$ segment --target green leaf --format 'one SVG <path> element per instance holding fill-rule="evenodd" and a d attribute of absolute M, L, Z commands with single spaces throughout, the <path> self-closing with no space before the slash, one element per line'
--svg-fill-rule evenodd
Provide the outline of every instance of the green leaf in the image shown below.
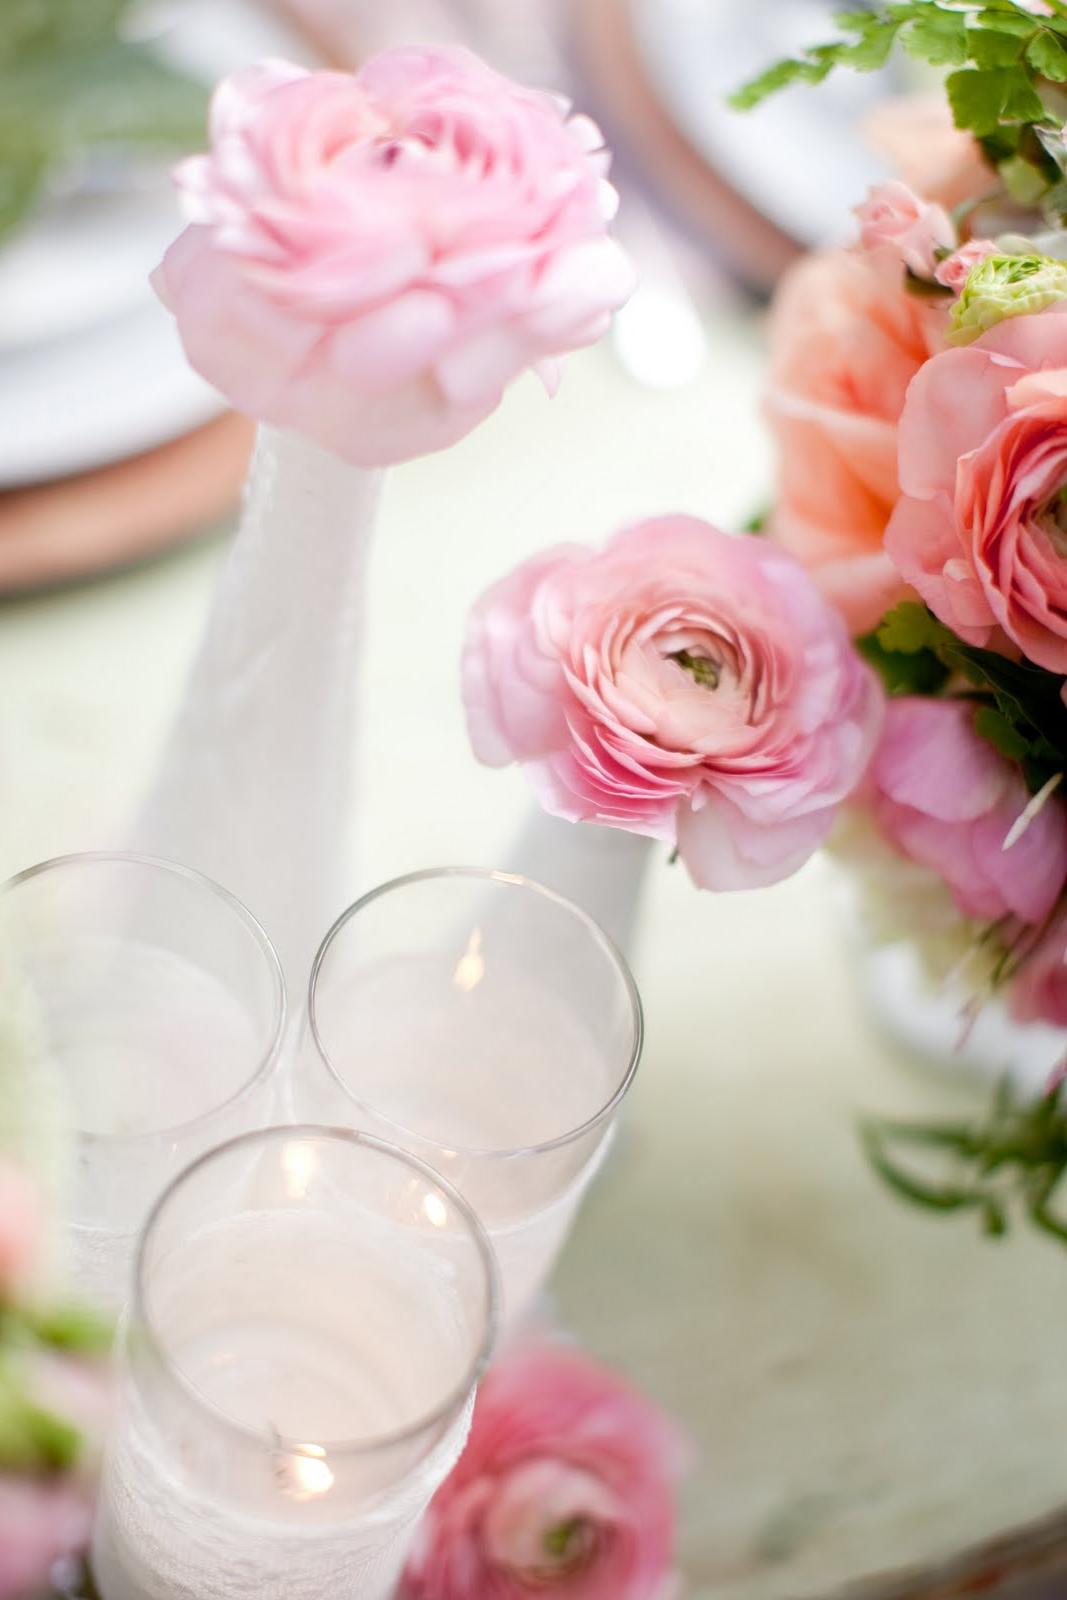
<path fill-rule="evenodd" d="M 935 652 L 927 649 L 905 652 L 886 651 L 876 634 L 871 633 L 855 641 L 857 649 L 879 674 L 886 692 L 891 697 L 906 695 L 928 695 L 937 693 L 946 683 L 949 673 Z"/>
<path fill-rule="evenodd" d="M 1002 110 L 1003 118 L 1010 121 L 1029 123 L 1045 121 L 1052 123 L 1058 121 L 1046 109 L 1026 69 L 1022 66 L 1005 70 L 1005 92 Z"/>
<path fill-rule="evenodd" d="M 946 90 L 956 126 L 980 136 L 992 133 L 998 128 L 1006 94 L 1003 69 L 962 69 L 949 75 L 946 81 Z"/>
<path fill-rule="evenodd" d="M 1029 63 L 1044 77 L 1056 82 L 1067 82 L 1067 47 L 1049 30 L 1041 30 L 1027 47 L 1026 56 Z"/>
<path fill-rule="evenodd" d="M 1021 156 L 1014 156 L 1000 163 L 997 170 L 1010 197 L 1023 206 L 1031 206 L 1050 188 L 1046 174 Z"/>
<path fill-rule="evenodd" d="M 970 1184 L 942 1183 L 931 1181 L 901 1166 L 888 1154 L 887 1141 L 898 1132 L 891 1125 L 870 1121 L 861 1126 L 860 1133 L 866 1156 L 873 1170 L 899 1197 L 925 1208 L 945 1212 L 983 1207 L 984 1196 Z"/>
<path fill-rule="evenodd" d="M 24 220 L 31 211 L 48 168 L 48 152 L 39 146 L 34 146 L 18 148 L 12 142 L 5 154 L 0 134 L 0 239 Z"/>
<path fill-rule="evenodd" d="M 744 85 L 729 96 L 729 104 L 739 110 L 751 109 L 773 94 L 796 83 L 803 82 L 808 84 L 822 82 L 832 68 L 832 62 L 817 63 L 799 58 L 782 60 Z"/>
<path fill-rule="evenodd" d="M 900 26 L 894 22 L 887 22 L 868 30 L 864 37 L 856 43 L 841 50 L 834 64 L 847 65 L 858 71 L 871 71 L 880 69 L 888 60 Z"/>
<path fill-rule="evenodd" d="M 44 1310 L 36 1310 L 25 1314 L 28 1327 L 36 1339 L 49 1346 L 72 1354 L 85 1355 L 105 1355 L 110 1351 L 114 1336 L 114 1325 L 110 1320 L 87 1307 L 79 1305 L 61 1305 Z"/>
<path fill-rule="evenodd" d="M 968 36 L 969 57 L 979 68 L 991 68 L 1015 65 L 1022 60 L 1027 48 L 1024 40 L 1014 33 L 989 29 L 972 29 Z"/>
<path fill-rule="evenodd" d="M 21 1374 L 10 1364 L 0 1369 L 0 1472 L 40 1472 L 66 1470 L 76 1462 L 81 1452 L 82 1440 L 78 1430 L 61 1418 L 33 1403 L 24 1391 Z"/>
<path fill-rule="evenodd" d="M 1054 120 L 1047 114 L 1023 67 L 1004 67 L 995 69 L 963 68 L 949 75 L 945 83 L 956 125 L 979 136 L 994 133 L 1002 120 L 1021 122 Z"/>
<path fill-rule="evenodd" d="M 0 67 L 24 62 L 31 56 L 45 57 L 57 53 L 75 54 L 104 40 L 114 38 L 133 0 L 4 0 L 0 10 Z"/>
<path fill-rule="evenodd" d="M 958 65 L 968 60 L 968 41 L 964 14 L 960 12 L 946 12 L 930 7 L 908 25 L 901 36 L 902 42 L 910 53 L 936 66 Z"/>
<path fill-rule="evenodd" d="M 974 726 L 977 733 L 991 744 L 1003 755 L 1009 759 L 1017 761 L 1028 755 L 1030 747 L 1029 742 L 1012 720 L 993 706 L 981 706 L 975 714 Z"/>
<path fill-rule="evenodd" d="M 1010 35 L 1022 39 L 1029 39 L 1035 32 L 1039 24 L 1038 19 L 1029 14 L 1023 14 L 1013 8 L 1009 10 L 997 10 L 987 5 L 982 11 L 970 17 L 968 24 L 969 33 L 987 30 Z"/>
<path fill-rule="evenodd" d="M 947 643 L 955 643 L 955 635 L 920 602 L 903 601 L 891 610 L 883 620 L 877 631 L 878 642 L 887 651 L 907 654 L 927 649 L 935 650 Z"/>

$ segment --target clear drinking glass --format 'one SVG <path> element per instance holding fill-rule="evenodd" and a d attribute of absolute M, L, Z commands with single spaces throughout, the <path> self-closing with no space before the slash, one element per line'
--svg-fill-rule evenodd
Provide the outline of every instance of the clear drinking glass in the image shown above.
<path fill-rule="evenodd" d="M 59 858 L 28 869 L 0 888 L 0 952 L 17 992 L 21 1047 L 55 1092 L 77 1137 L 75 1169 L 66 1202 L 74 1286 L 103 1305 L 118 1305 L 124 1297 L 137 1235 L 151 1204 L 169 1179 L 199 1154 L 240 1132 L 274 1122 L 275 1067 L 285 1026 L 285 988 L 277 956 L 261 927 L 235 898 L 201 874 L 171 863 L 122 854 L 85 854 Z"/>
<path fill-rule="evenodd" d="M 291 1126 L 244 1136 L 201 1158 L 167 1189 L 148 1220 L 138 1253 L 131 1315 L 122 1339 L 119 1407 L 106 1455 L 91 1564 L 103 1600 L 321 1600 L 330 1595 L 382 1600 L 393 1593 L 418 1519 L 465 1443 L 475 1385 L 491 1353 L 497 1314 L 496 1270 L 487 1237 L 471 1210 L 453 1189 L 412 1156 L 361 1134 L 313 1126 Z"/>
<path fill-rule="evenodd" d="M 306 1045 L 293 1091 L 296 1104 L 324 1120 L 356 1126 L 405 1147 L 447 1177 L 473 1206 L 492 1238 L 502 1277 L 505 1324 L 513 1324 L 543 1285 L 573 1222 L 581 1197 L 600 1161 L 612 1121 L 637 1069 L 642 1039 L 642 1014 L 635 983 L 619 951 L 583 910 L 532 881 L 501 872 L 455 868 L 416 873 L 373 890 L 343 915 L 325 937 L 311 975 L 308 1014 L 313 1049 Z"/>

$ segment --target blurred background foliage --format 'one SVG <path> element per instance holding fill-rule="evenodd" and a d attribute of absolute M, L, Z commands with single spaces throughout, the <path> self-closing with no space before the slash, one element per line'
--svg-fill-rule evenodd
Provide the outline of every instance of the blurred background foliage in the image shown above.
<path fill-rule="evenodd" d="M 43 187 L 50 182 L 107 185 L 117 180 L 132 154 L 179 151 L 202 143 L 207 94 L 205 86 L 163 61 L 131 28 L 132 0 L 4 0 L 0 8 L 0 239 L 30 213 Z"/>

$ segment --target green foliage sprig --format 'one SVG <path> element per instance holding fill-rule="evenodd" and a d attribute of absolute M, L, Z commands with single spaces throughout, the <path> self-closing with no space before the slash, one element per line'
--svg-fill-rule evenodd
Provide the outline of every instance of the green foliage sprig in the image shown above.
<path fill-rule="evenodd" d="M 1024 205 L 1040 203 L 1051 221 L 1067 217 L 1067 152 L 1061 135 L 1067 104 L 1061 85 L 1067 85 L 1067 0 L 1047 0 L 1050 15 L 1036 15 L 1015 0 L 882 0 L 870 9 L 842 10 L 835 19 L 845 38 L 810 48 L 803 55 L 778 62 L 739 89 L 730 99 L 737 109 L 750 109 L 774 93 L 796 83 L 818 84 L 839 66 L 867 72 L 884 66 L 896 45 L 926 64 L 948 69 L 946 90 L 956 125 L 974 135 L 1010 193 Z"/>
<path fill-rule="evenodd" d="M 1055 1198 L 1067 1170 L 1067 1112 L 1061 1086 L 1054 1087 L 1035 1102 L 1017 1102 L 1006 1082 L 999 1088 L 987 1116 L 972 1123 L 927 1124 L 893 1121 L 869 1120 L 860 1127 L 864 1149 L 874 1171 L 897 1196 L 919 1207 L 944 1214 L 971 1212 L 988 1235 L 1001 1238 L 1008 1230 L 1012 1211 L 1017 1209 L 1035 1227 L 1067 1245 L 1067 1213 L 1053 1209 Z"/>
<path fill-rule="evenodd" d="M 0 240 L 29 214 L 49 176 L 82 155 L 102 150 L 180 151 L 202 141 L 207 97 L 206 87 L 170 67 L 147 46 L 126 36 L 124 28 L 131 0 L 2 0 L 0 7 Z"/>
<path fill-rule="evenodd" d="M 1008 758 L 1019 763 L 1031 792 L 1036 794 L 1058 775 L 1067 772 L 1067 709 L 1062 698 L 1064 678 L 1026 662 L 1017 662 L 990 650 L 966 644 L 918 602 L 904 602 L 890 612 L 876 631 L 857 642 L 860 650 L 879 672 L 889 695 L 939 693 L 953 685 L 975 705 L 975 730 Z"/>

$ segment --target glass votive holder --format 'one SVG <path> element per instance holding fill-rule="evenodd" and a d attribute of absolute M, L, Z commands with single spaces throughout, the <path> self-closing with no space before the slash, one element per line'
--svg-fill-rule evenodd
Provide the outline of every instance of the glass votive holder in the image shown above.
<path fill-rule="evenodd" d="M 201 874 L 181 866 L 134 855 L 94 853 L 63 857 L 29 868 L 0 887 L 0 947 L 17 990 L 26 1051 L 49 1082 L 76 1138 L 74 1169 L 65 1199 L 71 1287 L 101 1307 L 118 1307 L 125 1299 L 136 1238 L 150 1207 L 169 1179 L 202 1152 L 241 1132 L 274 1123 L 275 1072 L 285 1025 L 285 987 L 276 951 L 255 919 L 233 896 Z"/>
<path fill-rule="evenodd" d="M 292 1090 L 298 1113 L 367 1130 L 411 1151 L 449 1179 L 474 1208 L 491 1237 L 501 1273 L 505 1327 L 512 1327 L 542 1287 L 573 1223 L 580 1200 L 603 1155 L 615 1114 L 635 1074 L 642 1043 L 642 1014 L 636 986 L 621 953 L 584 911 L 541 885 L 503 872 L 455 868 L 411 874 L 372 891 L 341 916 L 321 945 L 311 976 L 308 1007 L 309 1033 Z"/>
<path fill-rule="evenodd" d="M 465 1443 L 476 1384 L 491 1354 L 497 1315 L 496 1273 L 489 1241 L 473 1212 L 453 1189 L 410 1155 L 351 1131 L 294 1125 L 243 1136 L 201 1158 L 165 1191 L 148 1220 L 138 1253 L 129 1318 L 121 1336 L 118 1410 L 107 1447 L 92 1550 L 93 1575 L 102 1600 L 320 1600 L 333 1595 L 383 1600 L 394 1592 L 418 1519 Z"/>

